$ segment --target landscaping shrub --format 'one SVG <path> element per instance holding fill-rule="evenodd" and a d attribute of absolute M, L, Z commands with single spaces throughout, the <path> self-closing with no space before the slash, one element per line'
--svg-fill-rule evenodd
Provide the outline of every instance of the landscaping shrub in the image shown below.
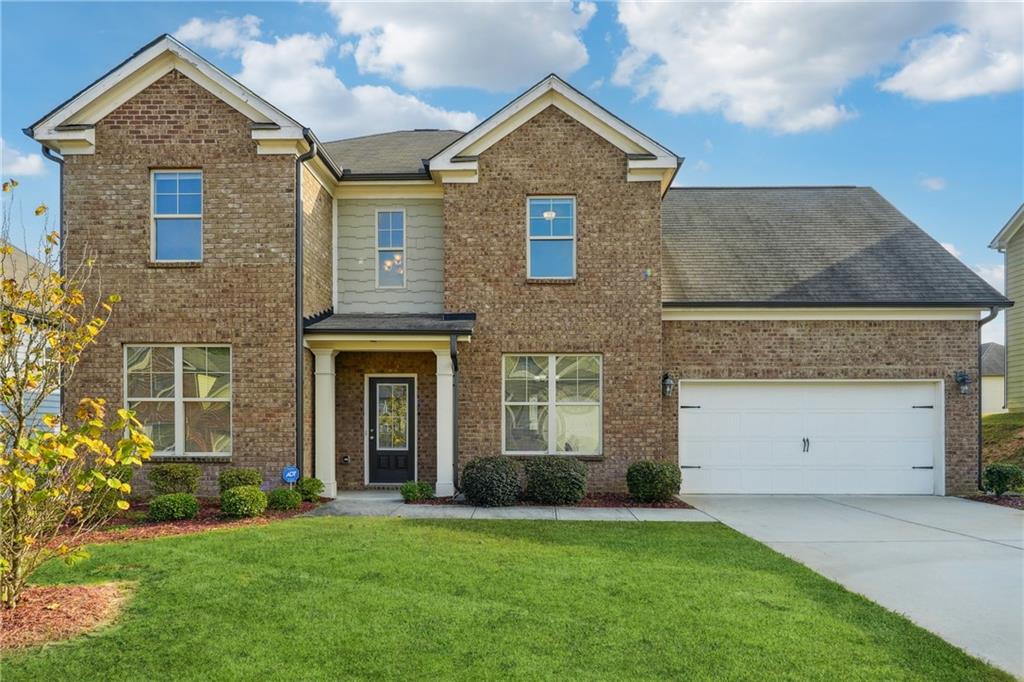
<path fill-rule="evenodd" d="M 583 498 L 586 492 L 587 468 L 583 463 L 573 458 L 554 456 L 543 456 L 527 460 L 525 464 L 526 490 L 524 495 L 529 499 L 543 504 L 562 505 L 577 505 Z"/>
<path fill-rule="evenodd" d="M 147 518 L 152 521 L 167 521 L 193 519 L 199 514 L 199 503 L 195 495 L 188 493 L 170 493 L 153 498 L 150 502 Z"/>
<path fill-rule="evenodd" d="M 1017 465 L 1005 463 L 994 463 L 985 468 L 983 476 L 983 482 L 986 490 L 1000 496 L 1011 490 L 1024 486 L 1024 469 Z"/>
<path fill-rule="evenodd" d="M 298 509 L 301 505 L 302 501 L 302 496 L 298 491 L 285 487 L 279 487 L 270 492 L 267 498 L 267 504 L 268 508 L 282 511 L 286 511 Z"/>
<path fill-rule="evenodd" d="M 517 500 L 520 490 L 518 473 L 515 461 L 501 456 L 478 458 L 470 461 L 461 470 L 461 487 L 468 502 L 473 505 L 486 507 L 511 505 Z"/>
<path fill-rule="evenodd" d="M 226 490 L 220 495 L 221 510 L 226 516 L 237 517 L 254 517 L 263 514 L 267 507 L 267 496 L 257 486 L 243 485 Z"/>
<path fill-rule="evenodd" d="M 641 461 L 633 464 L 627 470 L 627 486 L 632 497 L 639 502 L 667 502 L 679 493 L 681 482 L 681 474 L 678 466 L 670 462 Z"/>
<path fill-rule="evenodd" d="M 94 505 L 98 516 L 108 518 L 120 512 L 117 502 L 124 499 L 124 493 L 107 485 L 97 485 L 88 498 L 87 507 Z M 106 476 L 117 480 L 124 484 L 130 485 L 135 469 L 132 465 L 117 465 L 106 472 Z"/>
<path fill-rule="evenodd" d="M 164 495 L 178 493 L 196 494 L 198 488 L 198 484 L 201 471 L 199 465 L 182 463 L 168 463 L 152 466 L 148 472 L 147 477 L 156 495 Z"/>
<path fill-rule="evenodd" d="M 430 483 L 426 481 L 408 481 L 400 486 L 400 494 L 405 502 L 415 502 L 427 499 L 432 499 L 435 495 L 434 490 Z"/>
<path fill-rule="evenodd" d="M 324 484 L 319 479 L 313 478 L 301 478 L 295 485 L 295 490 L 299 492 L 303 501 L 312 502 L 318 502 L 320 497 L 324 490 Z"/>
<path fill-rule="evenodd" d="M 218 477 L 218 483 L 220 492 L 222 493 L 229 489 L 241 486 L 251 486 L 260 487 L 263 481 L 261 472 L 254 468 L 228 467 L 221 471 Z"/>

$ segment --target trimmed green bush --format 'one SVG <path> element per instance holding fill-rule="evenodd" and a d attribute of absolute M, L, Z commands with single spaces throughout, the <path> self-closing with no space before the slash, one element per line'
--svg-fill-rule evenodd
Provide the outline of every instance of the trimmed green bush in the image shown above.
<path fill-rule="evenodd" d="M 199 509 L 198 499 L 190 493 L 172 493 L 155 497 L 150 501 L 147 518 L 152 521 L 168 521 L 192 519 L 198 515 Z"/>
<path fill-rule="evenodd" d="M 583 463 L 570 457 L 558 456 L 542 456 L 526 460 L 525 475 L 526 480 L 525 497 L 538 503 L 556 505 L 574 505 L 579 503 L 586 494 L 587 468 Z"/>
<path fill-rule="evenodd" d="M 408 481 L 400 486 L 400 494 L 405 502 L 415 502 L 427 499 L 432 499 L 435 495 L 434 490 L 430 483 L 426 481 Z"/>
<path fill-rule="evenodd" d="M 470 504 L 477 506 L 490 507 L 511 505 L 517 500 L 520 490 L 519 478 L 516 463 L 503 455 L 473 459 L 462 468 L 461 477 L 461 488 Z"/>
<path fill-rule="evenodd" d="M 254 486 L 258 488 L 262 485 L 263 481 L 261 472 L 257 469 L 253 468 L 233 467 L 229 467 L 222 470 L 218 477 L 218 483 L 220 492 L 222 493 L 229 489 L 241 486 Z"/>
<path fill-rule="evenodd" d="M 1007 492 L 1024 486 L 1024 469 L 1017 465 L 1006 463 L 994 463 L 985 468 L 983 476 L 983 483 L 986 490 L 991 492 L 1000 497 Z"/>
<path fill-rule="evenodd" d="M 279 487 L 270 492 L 267 498 L 267 502 L 268 508 L 283 511 L 298 509 L 302 503 L 302 497 L 300 493 L 288 487 Z"/>
<path fill-rule="evenodd" d="M 310 502 L 318 502 L 320 497 L 324 490 L 324 486 L 323 482 L 315 478 L 304 478 L 299 479 L 295 485 L 295 490 L 299 492 L 303 501 Z"/>
<path fill-rule="evenodd" d="M 198 488 L 198 484 L 201 473 L 200 467 L 194 464 L 180 463 L 166 463 L 152 466 L 148 472 L 147 477 L 156 496 L 179 493 L 195 494 Z"/>
<path fill-rule="evenodd" d="M 221 510 L 224 515 L 232 517 L 255 517 L 263 514 L 267 507 L 267 496 L 256 486 L 243 485 L 226 490 L 220 495 Z"/>
<path fill-rule="evenodd" d="M 628 490 L 633 498 L 640 502 L 667 502 L 680 492 L 681 474 L 678 466 L 671 462 L 641 461 L 633 464 L 628 468 L 626 478 Z"/>

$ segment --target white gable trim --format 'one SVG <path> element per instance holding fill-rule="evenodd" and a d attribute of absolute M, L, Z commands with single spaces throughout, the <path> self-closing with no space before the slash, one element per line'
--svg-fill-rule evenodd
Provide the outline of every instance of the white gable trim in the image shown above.
<path fill-rule="evenodd" d="M 1013 237 L 1024 225 L 1024 205 L 1023 203 L 991 242 L 989 247 L 1000 251 L 1005 250 L 1009 242 Z"/>
<path fill-rule="evenodd" d="M 631 157 L 628 161 L 627 181 L 661 181 L 664 190 L 668 186 L 680 163 L 679 158 L 669 150 L 616 117 L 553 74 L 528 90 L 475 128 L 430 159 L 429 166 L 431 173 L 439 173 L 443 182 L 477 182 L 478 164 L 475 157 L 549 106 L 555 106 L 580 122 Z"/>
<path fill-rule="evenodd" d="M 783 320 L 799 321 L 814 320 L 970 320 L 977 321 L 987 308 L 900 307 L 778 307 L 722 307 L 662 308 L 662 321 L 729 321 L 746 320 L 750 321 Z"/>
<path fill-rule="evenodd" d="M 256 123 L 272 124 L 277 128 L 253 130 L 253 138 L 259 140 L 302 140 L 304 127 L 169 35 L 165 35 L 98 80 L 32 127 L 32 137 L 46 146 L 66 154 L 92 154 L 95 150 L 95 138 L 91 126 L 172 70 L 177 70 Z"/>

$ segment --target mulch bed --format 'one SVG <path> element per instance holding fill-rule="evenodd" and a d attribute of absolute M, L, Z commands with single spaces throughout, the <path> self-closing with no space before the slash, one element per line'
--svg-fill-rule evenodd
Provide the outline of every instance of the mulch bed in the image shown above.
<path fill-rule="evenodd" d="M 973 501 L 982 502 L 995 505 L 1008 507 L 1021 510 L 1024 510 L 1024 496 L 1018 495 L 1006 495 L 998 497 L 993 495 L 979 495 L 966 498 Z"/>
<path fill-rule="evenodd" d="M 95 585 L 65 585 L 28 587 L 23 591 L 17 606 L 11 611 L 0 611 L 0 651 L 16 649 L 63 640 L 95 629 L 112 621 L 119 613 L 129 594 L 129 587 L 115 582 Z"/>
<path fill-rule="evenodd" d="M 632 499 L 627 493 L 588 493 L 578 505 L 570 506 L 593 508 L 613 508 L 622 507 L 645 508 L 692 509 L 691 505 L 677 499 L 662 503 L 642 503 Z M 468 505 L 464 500 L 459 501 L 451 497 L 439 497 L 415 502 L 407 502 L 407 504 L 440 505 Z M 515 506 L 548 506 L 525 500 L 516 501 Z"/>

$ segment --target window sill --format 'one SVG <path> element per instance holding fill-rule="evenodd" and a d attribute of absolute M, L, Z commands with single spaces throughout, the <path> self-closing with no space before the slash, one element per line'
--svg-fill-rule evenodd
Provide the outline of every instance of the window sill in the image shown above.
<path fill-rule="evenodd" d="M 172 261 L 153 261 L 151 260 L 147 262 L 146 267 L 157 269 L 192 269 L 199 268 L 204 264 L 200 261 L 190 261 L 186 262 Z"/>
<path fill-rule="evenodd" d="M 577 278 L 529 278 L 525 279 L 527 284 L 537 284 L 544 285 L 548 284 L 559 285 L 572 285 L 577 283 Z"/>
<path fill-rule="evenodd" d="M 173 463 L 230 463 L 232 460 L 231 455 L 188 455 L 180 456 L 172 454 L 167 454 L 153 453 L 150 458 L 150 462 Z"/>

